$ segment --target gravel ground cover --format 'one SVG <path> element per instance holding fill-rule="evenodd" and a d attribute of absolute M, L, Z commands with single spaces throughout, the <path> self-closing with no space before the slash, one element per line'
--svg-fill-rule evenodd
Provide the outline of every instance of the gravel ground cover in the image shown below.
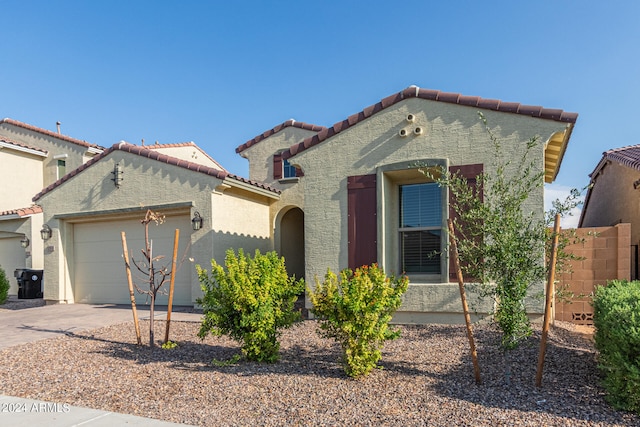
<path fill-rule="evenodd" d="M 201 426 L 258 425 L 297 425 L 508 426 L 639 426 L 640 417 L 611 409 L 603 399 L 592 341 L 567 323 L 552 329 L 547 353 L 543 387 L 539 390 L 534 384 L 539 346 L 539 330 L 520 348 L 505 355 L 498 349 L 499 335 L 490 325 L 476 326 L 475 332 L 483 384 L 475 384 L 464 326 L 402 326 L 402 337 L 385 345 L 381 367 L 363 380 L 345 378 L 340 362 L 340 350 L 332 341 L 318 337 L 316 321 L 306 320 L 285 331 L 281 338 L 281 361 L 275 364 L 257 364 L 244 361 L 228 366 L 214 366 L 211 359 L 227 360 L 239 352 L 239 345 L 225 337 L 197 338 L 198 323 L 172 322 L 171 339 L 180 345 L 172 350 L 136 346 L 133 322 L 41 341 L 0 351 L 0 394 L 64 403 Z M 156 336 L 164 337 L 164 322 L 156 322 Z M 148 331 L 148 322 L 141 321 L 142 332 Z"/>
<path fill-rule="evenodd" d="M 45 305 L 45 301 L 41 298 L 35 299 L 18 299 L 18 297 L 14 295 L 10 295 L 7 299 L 5 303 L 0 305 L 0 312 L 10 310 L 18 310 L 28 308 L 40 307 Z"/>

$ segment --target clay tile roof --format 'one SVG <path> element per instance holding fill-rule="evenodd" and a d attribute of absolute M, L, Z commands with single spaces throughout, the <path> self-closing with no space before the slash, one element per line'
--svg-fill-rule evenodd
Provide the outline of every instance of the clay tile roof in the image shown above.
<path fill-rule="evenodd" d="M 292 146 L 289 150 L 282 153 L 283 158 L 287 159 L 304 150 L 313 146 L 382 110 L 402 100 L 410 98 L 417 98 L 468 106 L 502 112 L 524 115 L 568 123 L 575 123 L 578 117 L 577 113 L 564 112 L 564 110 L 548 109 L 538 106 L 523 105 L 518 103 L 489 99 L 485 99 L 475 96 L 468 96 L 457 93 L 445 92 L 429 89 L 424 89 L 413 85 L 395 94 L 384 98 L 379 102 L 364 109 L 358 113 L 351 115 L 346 119 L 333 125 L 325 131 L 321 131 L 299 143 Z"/>
<path fill-rule="evenodd" d="M 143 146 L 139 146 L 125 142 L 120 142 L 107 149 L 84 164 L 70 172 L 52 184 L 45 188 L 33 198 L 34 202 L 44 195 L 80 173 L 111 153 L 116 150 L 123 151 L 171 165 L 184 168 L 192 171 L 205 174 L 222 180 L 229 178 L 260 188 L 279 194 L 281 191 L 266 184 L 259 182 L 245 179 L 233 174 L 200 164 L 191 162 L 166 155 Z"/>
<path fill-rule="evenodd" d="M 26 144 L 19 142 L 13 140 L 4 136 L 0 136 L 0 142 L 4 142 L 8 144 L 23 148 L 40 152 L 45 153 L 43 154 L 48 154 L 48 151 L 37 147 L 30 146 Z"/>
<path fill-rule="evenodd" d="M 624 166 L 640 171 L 640 144 L 636 145 L 626 146 L 609 150 L 604 152 L 601 159 L 589 176 L 591 179 L 591 184 L 594 184 L 597 177 L 609 162 L 615 162 Z M 592 187 L 589 187 L 586 193 L 579 221 L 578 227 L 582 227 L 584 217 L 589 205 L 592 193 Z M 636 181 L 633 184 L 635 190 L 640 186 L 640 182 Z"/>
<path fill-rule="evenodd" d="M 264 132 L 241 145 L 236 148 L 236 153 L 240 153 L 245 150 L 252 146 L 282 130 L 288 127 L 296 127 L 302 129 L 313 131 L 320 131 L 327 128 L 323 126 L 319 126 L 296 121 L 292 119 L 290 119 L 278 125 L 271 129 Z"/>
<path fill-rule="evenodd" d="M 9 118 L 5 118 L 0 120 L 0 124 L 7 124 L 19 127 L 35 132 L 56 138 L 79 145 L 89 148 L 89 147 L 94 148 L 101 150 L 105 148 L 95 144 L 91 144 L 85 141 L 76 139 L 74 138 L 34 126 L 15 120 Z"/>
<path fill-rule="evenodd" d="M 16 216 L 23 217 L 43 212 L 42 207 L 38 205 L 33 205 L 26 208 L 21 208 L 13 210 L 1 211 L 0 216 Z"/>
<path fill-rule="evenodd" d="M 161 144 L 157 143 L 150 145 L 144 145 L 142 146 L 149 149 L 153 149 L 172 148 L 179 147 L 192 146 L 197 147 L 197 145 L 193 142 L 183 142 L 181 143 L 167 143 Z"/>
<path fill-rule="evenodd" d="M 625 147 L 617 148 L 602 153 L 603 160 L 610 160 L 621 164 L 622 165 L 638 170 L 640 170 L 640 145 L 630 145 Z"/>

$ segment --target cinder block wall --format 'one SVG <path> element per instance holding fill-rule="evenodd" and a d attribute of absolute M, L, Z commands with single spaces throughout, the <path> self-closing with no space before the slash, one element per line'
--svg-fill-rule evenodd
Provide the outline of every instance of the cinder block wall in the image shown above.
<path fill-rule="evenodd" d="M 597 285 L 606 285 L 608 280 L 619 279 L 630 280 L 631 254 L 631 224 L 625 223 L 609 227 L 580 228 L 575 230 L 578 237 L 584 239 L 584 242 L 568 246 L 565 251 L 576 255 L 585 259 L 573 261 L 571 265 L 573 272 L 560 275 L 558 286 L 568 285 L 568 290 L 577 295 L 570 299 L 570 303 L 557 301 L 555 312 L 555 319 L 584 325 L 593 325 L 593 309 L 590 296 Z"/>

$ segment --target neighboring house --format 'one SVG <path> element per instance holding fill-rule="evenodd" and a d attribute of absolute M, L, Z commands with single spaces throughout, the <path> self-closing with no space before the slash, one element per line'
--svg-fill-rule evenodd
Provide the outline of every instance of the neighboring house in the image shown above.
<path fill-rule="evenodd" d="M 555 179 L 577 117 L 575 113 L 423 89 L 412 86 L 356 113 L 331 127 L 326 128 L 289 121 L 247 142 L 235 150 L 250 160 L 250 178 L 263 181 L 282 190 L 281 200 L 272 206 L 275 229 L 290 211 L 299 212 L 304 229 L 304 252 L 305 278 L 311 286 L 317 278 L 322 280 L 327 269 L 337 270 L 377 262 L 390 274 L 408 273 L 411 284 L 396 318 L 400 322 L 411 323 L 460 321 L 461 306 L 457 284 L 448 260 L 446 222 L 450 215 L 447 190 L 431 182 L 418 170 L 417 163 L 442 166 L 461 173 L 472 181 L 481 171 L 493 172 L 494 149 L 484 126 L 477 116 L 482 111 L 494 133 L 502 143 L 502 155 L 509 159 L 520 159 L 531 136 L 537 136 L 542 143 L 534 147 L 533 158 L 548 183 Z M 543 216 L 543 187 L 530 196 L 526 208 Z M 543 312 L 542 301 L 531 303 L 530 310 L 534 316 Z M 301 171 L 294 175 L 286 170 L 289 165 Z M 478 307 L 480 312 L 487 312 L 491 307 Z M 280 238 L 280 247 L 284 246 L 285 238 Z M 520 173 L 512 168 L 507 173 Z M 441 255 L 427 256 L 436 252 Z"/>
<path fill-rule="evenodd" d="M 68 171 L 76 168 L 102 151 L 102 147 L 10 119 L 2 119 L 0 123 L 0 179 L 3 183 L 0 187 L 0 263 L 11 283 L 9 294 L 14 295 L 18 293 L 18 285 L 13 272 L 19 268 L 43 269 L 43 245 L 39 234 L 43 224 L 41 207 L 32 203 L 32 198 L 44 187 L 54 182 Z"/>
<path fill-rule="evenodd" d="M 638 201 L 640 193 L 640 145 L 634 145 L 609 150 L 603 153 L 602 158 L 590 175 L 590 188 L 587 190 L 578 228 L 611 226 L 622 223 L 631 223 L 631 267 L 630 276 L 633 280 L 638 278 L 638 246 L 640 242 L 640 205 Z"/>
<path fill-rule="evenodd" d="M 121 233 L 125 232 L 130 255 L 137 260 L 141 259 L 140 251 L 144 248 L 144 228 L 141 223 L 147 208 L 166 214 L 166 222 L 159 226 L 151 223 L 149 233 L 153 243 L 153 255 L 165 257 L 155 265 L 170 265 L 173 250 L 175 229 L 179 230 L 179 249 L 180 265 L 175 282 L 174 304 L 191 306 L 202 293 L 193 264 L 209 269 L 211 258 L 223 263 L 226 249 L 243 247 L 249 254 L 258 249 L 264 252 L 272 248 L 270 216 L 270 204 L 279 199 L 279 191 L 266 185 L 241 178 L 222 170 L 212 158 L 198 154 L 199 163 L 164 154 L 165 150 L 182 157 L 174 145 L 137 146 L 122 141 L 44 189 L 33 199 L 44 209 L 44 221 L 52 230 L 52 235 L 45 243 L 45 279 L 44 297 L 48 302 L 79 303 L 129 303 Z M 200 229 L 194 230 L 191 224 L 199 218 L 203 220 Z M 201 153 L 199 149 L 190 143 L 187 148 L 192 152 Z M 145 289 L 145 277 L 135 281 Z M 167 304 L 165 296 L 158 299 L 158 304 Z"/>

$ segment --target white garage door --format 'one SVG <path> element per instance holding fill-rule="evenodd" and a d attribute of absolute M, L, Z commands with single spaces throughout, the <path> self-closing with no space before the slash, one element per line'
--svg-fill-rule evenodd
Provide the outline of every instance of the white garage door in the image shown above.
<path fill-rule="evenodd" d="M 0 266 L 4 269 L 6 276 L 10 283 L 9 295 L 18 295 L 18 285 L 14 275 L 15 268 L 25 268 L 26 264 L 25 255 L 25 249 L 20 246 L 21 237 L 11 237 L 9 238 L 0 238 Z"/>
<path fill-rule="evenodd" d="M 89 303 L 107 303 L 126 304 L 130 302 L 121 237 L 122 230 L 126 233 L 129 255 L 137 261 L 144 260 L 141 250 L 144 246 L 144 227 L 138 218 L 134 220 L 109 221 L 74 224 L 74 302 Z M 153 221 L 149 226 L 149 235 L 153 242 L 153 256 L 164 255 L 163 259 L 153 264 L 156 269 L 165 265 L 170 269 L 173 250 L 175 229 L 180 229 L 178 264 L 173 303 L 177 305 L 192 305 L 191 292 L 191 271 L 194 267 L 189 261 L 187 252 L 184 263 L 180 266 L 187 244 L 190 240 L 191 228 L 190 217 L 182 216 L 167 217 L 165 222 L 157 227 Z M 149 289 L 148 277 L 143 277 L 131 263 L 133 279 L 142 289 Z M 159 295 L 156 304 L 168 305 L 168 295 Z M 143 304 L 147 301 L 145 295 L 135 292 L 137 304 Z M 169 281 L 162 288 L 168 291 Z"/>

